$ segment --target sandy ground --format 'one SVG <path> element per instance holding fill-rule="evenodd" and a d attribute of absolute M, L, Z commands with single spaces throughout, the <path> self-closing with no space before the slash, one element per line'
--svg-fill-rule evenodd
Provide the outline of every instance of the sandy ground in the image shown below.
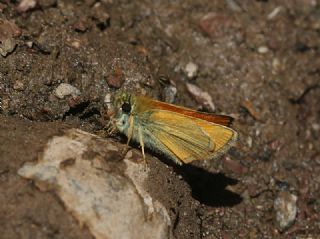
<path fill-rule="evenodd" d="M 147 187 L 151 195 L 165 205 L 173 222 L 173 235 L 177 238 L 316 238 L 320 232 L 320 132 L 320 39 L 320 4 L 313 0 L 290 1 L 237 1 L 233 0 L 217 1 L 204 0 L 150 1 L 65 1 L 45 0 L 41 1 L 23 0 L 20 4 L 15 1 L 1 1 L 0 6 L 0 212 L 0 234 L 6 238 L 91 238 L 89 231 L 79 226 L 53 192 L 42 193 L 29 181 L 21 179 L 16 172 L 24 162 L 35 160 L 45 143 L 51 136 L 59 134 L 66 128 L 77 127 L 92 133 L 100 133 L 105 124 L 106 95 L 124 88 L 139 93 L 146 93 L 158 99 L 205 111 L 230 114 L 236 119 L 234 126 L 239 131 L 240 139 L 236 147 L 219 160 L 198 162 L 183 167 L 179 167 L 149 152 L 148 157 L 151 173 Z"/>

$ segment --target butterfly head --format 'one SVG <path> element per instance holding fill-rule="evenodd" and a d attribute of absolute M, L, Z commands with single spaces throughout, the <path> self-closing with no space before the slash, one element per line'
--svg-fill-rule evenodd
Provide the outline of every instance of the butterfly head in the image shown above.
<path fill-rule="evenodd" d="M 125 91 L 121 91 L 123 92 L 117 92 L 114 96 L 112 101 L 113 103 L 113 113 L 111 117 L 112 124 L 122 133 L 126 132 L 129 127 L 129 119 L 132 114 L 135 105 L 134 104 L 134 96 L 129 93 Z"/>

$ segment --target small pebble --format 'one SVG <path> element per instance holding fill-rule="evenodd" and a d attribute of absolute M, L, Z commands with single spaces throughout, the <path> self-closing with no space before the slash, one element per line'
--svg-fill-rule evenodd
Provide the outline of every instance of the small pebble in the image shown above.
<path fill-rule="evenodd" d="M 113 104 L 112 103 L 112 95 L 109 93 L 107 93 L 104 98 L 104 104 L 108 109 L 112 108 Z"/>
<path fill-rule="evenodd" d="M 0 54 L 5 57 L 6 56 L 10 53 L 13 52 L 16 46 L 16 41 L 12 38 L 8 38 L 4 40 L 3 40 L 1 44 L 0 45 Z"/>
<path fill-rule="evenodd" d="M 276 222 L 281 232 L 287 229 L 294 223 L 297 213 L 297 196 L 290 193 L 286 191 L 280 191 L 278 195 L 274 202 L 274 207 L 276 214 Z"/>
<path fill-rule="evenodd" d="M 74 39 L 76 40 L 74 40 L 70 42 L 70 46 L 71 46 L 76 49 L 79 49 L 81 47 L 81 43 L 80 40 Z"/>
<path fill-rule="evenodd" d="M 267 19 L 270 20 L 274 19 L 284 8 L 281 6 L 277 6 L 279 7 L 276 7 L 273 11 L 268 14 Z"/>
<path fill-rule="evenodd" d="M 230 159 L 232 158 L 226 157 L 224 160 L 224 167 L 228 170 L 234 173 L 239 175 L 243 174 L 247 172 L 247 168 L 246 168 L 238 161 Z"/>
<path fill-rule="evenodd" d="M 110 104 L 111 102 L 111 95 L 112 94 L 108 93 L 105 95 L 104 102 L 106 104 Z"/>
<path fill-rule="evenodd" d="M 174 86 L 171 85 L 164 88 L 164 101 L 168 103 L 174 103 L 177 93 L 177 88 Z"/>
<path fill-rule="evenodd" d="M 110 24 L 110 16 L 106 11 L 101 3 L 102 2 L 97 2 L 97 4 L 96 2 L 92 8 L 93 16 L 93 17 L 96 22 L 97 22 L 96 25 L 100 30 L 105 30 Z"/>
<path fill-rule="evenodd" d="M 188 92 L 192 95 L 196 102 L 200 104 L 205 107 L 212 112 L 216 111 L 215 110 L 215 106 L 213 102 L 212 98 L 209 94 L 209 93 L 202 90 L 197 86 L 193 84 L 189 83 L 186 83 L 186 85 Z"/>
<path fill-rule="evenodd" d="M 253 140 L 251 136 L 248 136 L 247 139 L 247 144 L 249 148 L 251 148 L 253 143 Z"/>
<path fill-rule="evenodd" d="M 312 127 L 313 130 L 318 131 L 320 130 L 320 124 L 316 123 L 312 123 L 311 127 Z"/>
<path fill-rule="evenodd" d="M 14 83 L 13 88 L 15 90 L 19 90 L 20 91 L 24 90 L 24 85 L 22 81 L 18 80 Z"/>
<path fill-rule="evenodd" d="M 29 10 L 31 10 L 35 8 L 37 4 L 37 1 L 35 0 L 22 0 L 17 7 L 17 11 L 20 12 L 25 12 Z"/>
<path fill-rule="evenodd" d="M 66 96 L 70 96 L 70 95 L 74 97 L 79 95 L 81 94 L 79 90 L 75 87 L 69 84 L 65 83 L 61 83 L 55 90 L 55 95 L 60 99 L 62 99 L 66 97 Z"/>
<path fill-rule="evenodd" d="M 186 65 L 185 70 L 185 71 L 189 79 L 195 78 L 197 75 L 198 70 L 198 66 L 194 63 L 192 62 L 190 62 Z"/>
<path fill-rule="evenodd" d="M 88 28 L 88 24 L 86 19 L 84 18 L 81 19 L 70 26 L 74 29 L 74 30 L 78 32 L 82 32 L 82 33 L 86 31 Z"/>
<path fill-rule="evenodd" d="M 258 49 L 258 53 L 262 54 L 266 54 L 269 50 L 270 49 L 266 46 L 260 46 Z"/>
<path fill-rule="evenodd" d="M 272 66 L 274 71 L 278 71 L 280 69 L 281 65 L 281 64 L 278 58 L 274 58 L 272 61 Z"/>
<path fill-rule="evenodd" d="M 226 0 L 226 2 L 229 8 L 234 11 L 237 12 L 241 12 L 242 10 L 238 3 L 234 0 Z"/>
<path fill-rule="evenodd" d="M 31 41 L 27 41 L 26 44 L 28 48 L 32 48 L 33 46 L 33 42 Z"/>
<path fill-rule="evenodd" d="M 201 29 L 209 36 L 214 39 L 217 39 L 222 37 L 225 36 L 226 29 L 229 29 L 236 26 L 237 25 L 231 16 L 218 14 L 214 12 L 210 12 L 202 17 L 199 23 Z"/>
<path fill-rule="evenodd" d="M 124 75 L 121 69 L 122 68 L 116 67 L 113 73 L 108 75 L 106 78 L 106 79 L 108 86 L 113 88 L 118 89 L 122 86 L 125 80 Z"/>
<path fill-rule="evenodd" d="M 0 111 L 5 111 L 9 109 L 9 99 L 1 99 L 0 102 Z"/>

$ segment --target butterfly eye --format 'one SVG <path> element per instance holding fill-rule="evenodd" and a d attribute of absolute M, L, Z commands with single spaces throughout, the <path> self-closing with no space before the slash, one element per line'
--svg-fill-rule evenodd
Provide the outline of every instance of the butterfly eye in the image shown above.
<path fill-rule="evenodd" d="M 131 111 L 131 104 L 127 103 L 124 103 L 121 108 L 124 113 L 130 113 Z"/>

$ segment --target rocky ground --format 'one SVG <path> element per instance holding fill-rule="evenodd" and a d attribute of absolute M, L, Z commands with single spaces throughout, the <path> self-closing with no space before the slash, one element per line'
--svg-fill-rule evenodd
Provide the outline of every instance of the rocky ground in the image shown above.
<path fill-rule="evenodd" d="M 137 1 L 87 0 L 83 1 L 33 0 L 11 1 L 0 1 L 0 216 L 0 234 L 6 238 L 93 238 L 87 226 L 80 226 L 54 191 L 41 192 L 31 180 L 22 179 L 17 173 L 25 162 L 34 161 L 43 150 L 45 144 L 53 135 L 61 135 L 64 129 L 77 128 L 95 134 L 100 134 L 107 121 L 104 117 L 109 96 L 119 89 L 126 89 L 169 102 L 205 111 L 232 115 L 236 119 L 234 125 L 240 136 L 238 144 L 225 156 L 218 160 L 195 162 L 190 165 L 179 167 L 149 152 L 147 157 L 150 171 L 145 186 L 146 191 L 167 209 L 172 223 L 171 227 L 173 238 L 319 238 L 320 228 L 320 57 L 320 3 L 313 0 L 285 1 L 209 1 L 178 0 L 174 1 Z M 115 137 L 114 142 L 121 149 L 124 139 Z"/>

